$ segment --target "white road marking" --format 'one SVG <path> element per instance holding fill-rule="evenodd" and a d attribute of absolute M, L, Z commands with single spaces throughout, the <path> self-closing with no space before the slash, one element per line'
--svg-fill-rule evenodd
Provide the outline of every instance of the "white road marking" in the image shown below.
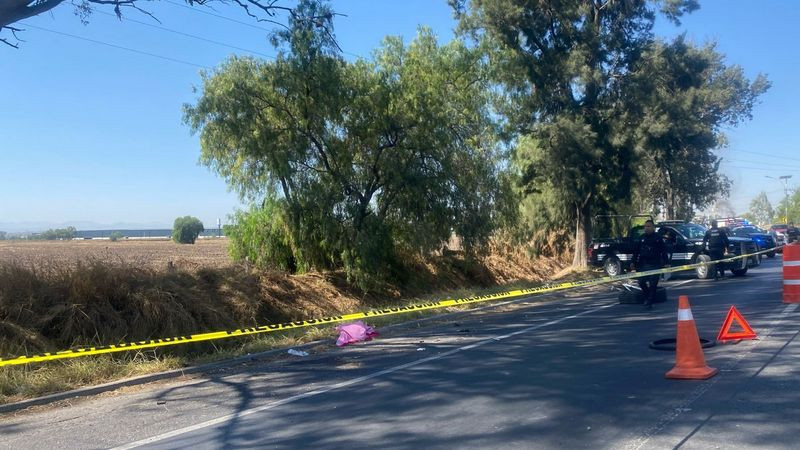
<path fill-rule="evenodd" d="M 693 391 L 682 404 L 675 408 L 666 412 L 659 421 L 648 429 L 639 437 L 625 446 L 625 450 L 636 450 L 640 449 L 655 435 L 659 433 L 668 425 L 684 412 L 691 411 L 691 405 L 705 394 L 723 376 L 716 376 L 704 382 Z M 778 317 L 771 322 L 772 327 L 765 333 L 761 336 L 760 340 L 755 341 L 754 345 L 720 369 L 721 373 L 727 372 L 735 368 L 741 360 L 752 353 L 759 345 L 768 340 L 778 324 L 780 324 L 786 316 L 797 309 L 800 304 L 792 304 L 785 307 Z"/>
<path fill-rule="evenodd" d="M 589 310 L 499 336 L 492 337 L 472 344 L 460 347 L 432 356 L 408 363 L 389 368 L 367 375 L 338 383 L 293 396 L 257 407 L 203 422 L 113 448 L 115 450 L 127 450 L 175 437 L 180 435 L 221 424 L 233 419 L 236 419 L 271 409 L 306 398 L 312 397 L 335 390 L 353 385 L 388 374 L 420 365 L 468 350 L 552 325 L 617 305 L 617 302 L 596 307 Z"/>
<path fill-rule="evenodd" d="M 697 280 L 695 279 L 689 279 L 676 284 L 669 286 L 672 287 L 678 287 L 692 282 Z"/>

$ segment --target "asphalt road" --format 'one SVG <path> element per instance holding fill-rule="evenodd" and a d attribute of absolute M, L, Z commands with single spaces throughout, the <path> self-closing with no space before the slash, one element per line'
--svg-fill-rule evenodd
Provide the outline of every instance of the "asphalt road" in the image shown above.
<path fill-rule="evenodd" d="M 64 406 L 0 417 L 0 447 L 5 448 L 242 448 L 582 448 L 636 449 L 641 448 L 800 448 L 800 326 L 798 305 L 781 304 L 780 256 L 743 276 L 714 282 L 681 277 L 666 283 L 669 301 L 648 312 L 638 305 L 619 305 L 609 288 L 542 297 L 470 314 L 420 328 L 392 330 L 372 342 L 274 363 L 252 363 L 214 372 L 195 380 L 154 385 L 135 392 L 105 395 Z M 707 363 L 721 372 L 707 381 L 676 381 L 663 378 L 674 362 L 674 353 L 648 349 L 649 341 L 675 336 L 677 295 L 688 294 L 701 337 L 714 339 L 731 304 L 736 306 L 759 335 L 759 339 L 705 349 Z"/>

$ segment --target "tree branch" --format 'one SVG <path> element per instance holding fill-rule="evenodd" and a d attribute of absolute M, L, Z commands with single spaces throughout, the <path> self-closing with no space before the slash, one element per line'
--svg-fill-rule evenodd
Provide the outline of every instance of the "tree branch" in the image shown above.
<path fill-rule="evenodd" d="M 6 29 L 10 30 L 15 39 L 19 42 L 24 42 L 24 40 L 20 39 L 16 34 L 16 32 L 24 31 L 25 30 L 9 26 L 7 26 L 0 29 L 0 32 L 2 29 Z M 16 44 L 11 44 L 8 40 L 4 38 L 0 38 L 0 42 L 4 42 L 3 43 L 17 49 L 20 47 Z"/>
<path fill-rule="evenodd" d="M 290 8 L 284 7 L 273 6 L 277 0 L 272 0 L 268 6 L 260 5 L 259 2 L 252 0 L 245 0 L 246 2 L 239 0 L 232 0 L 237 4 L 244 9 L 247 15 L 255 19 L 259 22 L 266 22 L 282 26 L 289 31 L 289 27 L 282 23 L 269 19 L 262 18 L 250 11 L 250 5 L 254 5 L 265 11 L 268 16 L 274 17 L 275 13 L 270 10 L 273 9 L 280 9 L 289 11 L 290 15 L 294 15 L 294 11 Z"/>
<path fill-rule="evenodd" d="M 19 48 L 18 44 L 14 44 L 10 42 L 6 39 L 4 38 L 0 38 L 0 42 L 9 46 L 13 48 L 18 49 Z"/>
<path fill-rule="evenodd" d="M 16 31 L 23 31 L 10 26 L 19 21 L 45 13 L 62 4 L 66 0 L 0 0 L 0 31 L 7 29 L 12 30 L 12 35 Z M 279 11 L 286 12 L 294 18 L 296 10 L 292 7 L 276 5 L 281 0 L 230 0 L 245 10 L 248 15 L 260 22 L 268 22 L 288 29 L 287 25 L 275 20 L 260 17 L 252 12 L 250 8 L 256 8 L 270 17 L 275 17 Z M 80 3 L 72 2 L 84 22 L 93 9 L 90 5 L 106 5 L 113 6 L 114 12 L 118 18 L 122 19 L 122 8 L 126 7 L 134 9 L 146 15 L 160 23 L 158 19 L 150 12 L 137 6 L 142 2 L 147 0 L 86 0 Z M 184 0 L 189 6 L 204 5 L 216 1 L 228 4 L 228 0 Z M 18 44 L 10 42 L 7 38 L 0 38 L 0 42 L 18 49 Z M 304 18 L 321 24 L 321 19 L 330 19 L 329 16 Z M 25 42 L 15 35 L 16 42 Z"/>
<path fill-rule="evenodd" d="M 273 0 L 268 3 L 268 5 L 262 5 L 260 1 L 256 0 L 245 0 L 250 4 L 260 9 L 273 18 L 276 15 L 274 11 L 277 10 L 281 10 L 285 11 L 294 17 L 294 11 L 291 7 L 275 6 L 278 0 Z M 240 1 L 236 0 L 238 4 Z"/>
<path fill-rule="evenodd" d="M 136 10 L 148 16 L 157 22 L 162 23 L 153 14 L 146 10 L 139 7 L 136 2 L 142 0 L 86 0 L 90 3 L 105 5 L 114 5 L 114 12 L 118 19 L 122 21 L 122 7 L 128 7 Z"/>

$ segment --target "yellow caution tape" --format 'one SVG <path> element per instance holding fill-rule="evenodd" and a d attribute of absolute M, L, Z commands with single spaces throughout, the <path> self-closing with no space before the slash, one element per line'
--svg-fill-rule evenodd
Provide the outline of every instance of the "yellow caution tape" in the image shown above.
<path fill-rule="evenodd" d="M 183 336 L 170 337 L 92 347 L 72 349 L 52 353 L 48 352 L 36 355 L 7 358 L 0 359 L 0 367 L 111 353 L 161 347 L 259 334 L 320 325 L 420 311 L 436 309 L 551 292 L 579 287 L 589 287 L 627 279 L 633 279 L 652 275 L 690 270 L 702 266 L 745 258 L 773 251 L 780 247 L 732 257 L 712 262 L 705 262 L 614 276 L 609 276 L 588 280 L 566 282 L 555 284 L 546 284 L 541 286 L 467 298 L 442 300 L 384 309 L 376 309 L 348 314 L 244 328 L 227 331 L 219 331 Z"/>

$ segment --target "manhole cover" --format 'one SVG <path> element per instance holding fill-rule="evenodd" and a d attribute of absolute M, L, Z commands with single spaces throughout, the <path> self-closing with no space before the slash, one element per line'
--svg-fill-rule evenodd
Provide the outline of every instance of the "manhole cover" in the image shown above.
<path fill-rule="evenodd" d="M 668 339 L 662 339 L 653 341 L 649 343 L 649 347 L 653 349 L 659 350 L 676 351 L 676 338 L 670 338 Z M 716 342 L 701 338 L 699 340 L 702 348 L 708 348 L 716 346 Z"/>

